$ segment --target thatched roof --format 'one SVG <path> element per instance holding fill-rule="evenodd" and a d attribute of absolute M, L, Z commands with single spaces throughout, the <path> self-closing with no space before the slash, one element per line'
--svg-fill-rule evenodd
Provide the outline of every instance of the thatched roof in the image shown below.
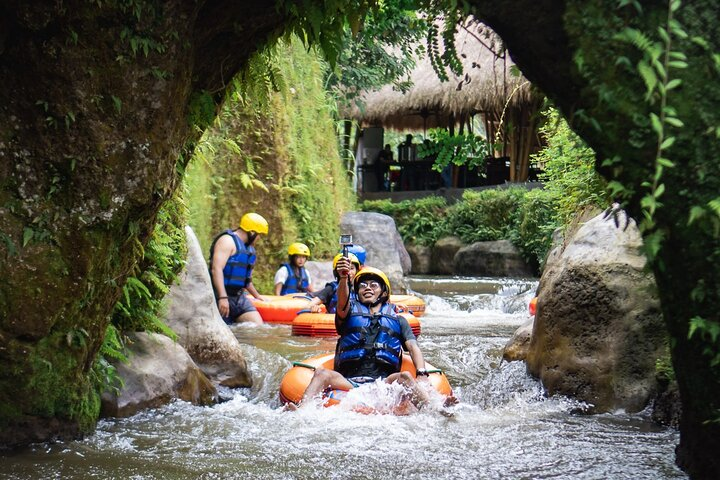
<path fill-rule="evenodd" d="M 532 103 L 533 93 L 526 79 L 511 72 L 512 63 L 506 51 L 503 59 L 499 58 L 491 49 L 499 51 L 500 40 L 488 27 L 481 25 L 482 30 L 490 33 L 490 39 L 478 32 L 478 23 L 472 23 L 467 30 L 459 27 L 456 36 L 456 48 L 464 67 L 464 74 L 458 77 L 449 71 L 450 81 L 441 82 L 433 69 L 428 57 L 421 59 L 411 75 L 414 84 L 406 94 L 395 90 L 389 85 L 378 90 L 361 94 L 357 103 L 344 112 L 346 118 L 354 119 L 365 125 L 379 125 L 400 130 L 421 130 L 438 126 L 447 127 L 451 113 L 456 119 L 463 115 L 467 116 L 480 112 L 497 112 L 499 116 L 511 94 L 510 106 L 519 106 Z"/>

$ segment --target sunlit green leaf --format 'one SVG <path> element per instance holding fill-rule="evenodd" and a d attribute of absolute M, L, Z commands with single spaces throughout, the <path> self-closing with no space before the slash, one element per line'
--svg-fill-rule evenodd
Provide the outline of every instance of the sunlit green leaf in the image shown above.
<path fill-rule="evenodd" d="M 674 143 L 675 141 L 675 137 L 667 137 L 662 143 L 660 147 L 663 150 L 670 148 Z"/>
<path fill-rule="evenodd" d="M 27 246 L 28 244 L 32 239 L 34 235 L 34 230 L 28 227 L 25 227 L 23 231 L 23 244 L 22 242 L 23 247 Z"/>
<path fill-rule="evenodd" d="M 680 79 L 673 79 L 668 82 L 666 86 L 666 90 L 671 90 L 675 88 L 676 88 L 682 84 L 682 80 Z"/>
<path fill-rule="evenodd" d="M 675 127 L 679 128 L 684 126 L 684 123 L 679 119 L 675 117 L 665 117 L 665 122 Z"/>
<path fill-rule="evenodd" d="M 706 214 L 706 210 L 702 207 L 696 205 L 691 208 L 687 224 L 689 226 L 693 224 L 696 221 L 701 218 Z"/>
<path fill-rule="evenodd" d="M 658 135 L 662 134 L 663 130 L 662 125 L 660 119 L 657 114 L 653 113 L 650 113 L 650 115 L 651 125 L 653 129 Z"/>

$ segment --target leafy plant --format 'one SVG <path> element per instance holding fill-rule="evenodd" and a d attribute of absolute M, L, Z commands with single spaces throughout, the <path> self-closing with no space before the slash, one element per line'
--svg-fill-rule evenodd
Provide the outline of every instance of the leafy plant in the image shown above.
<path fill-rule="evenodd" d="M 127 358 L 125 354 L 125 346 L 122 335 L 114 325 L 108 324 L 103 341 L 90 373 L 90 378 L 95 389 L 98 394 L 108 391 L 113 392 L 117 394 L 124 385 L 122 378 L 118 375 L 117 370 L 111 362 L 113 360 L 127 362 Z"/>
<path fill-rule="evenodd" d="M 552 235 L 555 230 L 563 225 L 555 212 L 555 207 L 559 199 L 556 193 L 550 190 L 542 189 L 529 190 L 523 197 L 521 205 L 514 220 L 514 227 L 510 232 L 509 238 L 520 250 L 524 258 L 536 271 L 540 271 L 552 245 Z"/>
<path fill-rule="evenodd" d="M 478 191 L 467 190 L 463 195 L 463 201 L 457 203 L 448 209 L 446 220 L 447 230 L 460 237 L 464 242 L 469 243 L 481 241 L 491 241 L 510 238 L 510 232 L 513 227 L 514 212 L 520 207 L 523 196 L 527 190 L 519 188 L 511 188 L 509 189 L 490 189 Z"/>
<path fill-rule="evenodd" d="M 602 209 L 606 208 L 610 203 L 606 189 L 606 184 L 595 170 L 595 152 L 576 134 L 572 131 L 565 120 L 556 109 L 550 108 L 542 113 L 546 120 L 539 130 L 546 143 L 545 147 L 530 158 L 543 172 L 539 177 L 544 183 L 544 188 L 553 199 L 552 208 L 556 211 L 557 219 L 561 225 L 568 225 L 577 212 L 590 205 L 597 206 Z"/>
<path fill-rule="evenodd" d="M 672 42 L 674 38 L 686 39 L 688 35 L 674 16 L 681 4 L 680 0 L 669 0 L 666 24 L 657 29 L 659 40 L 653 40 L 640 30 L 628 27 L 615 37 L 618 40 L 630 43 L 642 52 L 643 56 L 637 64 L 637 72 L 642 78 L 646 87 L 645 100 L 651 105 L 656 106 L 656 110 L 649 114 L 650 125 L 657 138 L 653 179 L 641 183 L 648 191 L 640 201 L 643 217 L 639 225 L 644 234 L 644 249 L 650 263 L 655 261 L 666 232 L 656 228 L 654 217 L 656 210 L 662 206 L 660 199 L 665 191 L 665 184 L 661 182 L 664 169 L 676 166 L 667 156 L 666 151 L 674 145 L 676 138 L 670 132 L 670 128 L 680 128 L 685 124 L 678 118 L 677 110 L 668 103 L 668 94 L 682 85 L 682 79 L 671 77 L 671 69 L 687 69 L 686 55 L 682 52 L 672 50 Z M 617 191 L 623 194 L 624 190 L 618 186 Z M 629 62 L 625 57 L 620 60 Z"/>
<path fill-rule="evenodd" d="M 363 202 L 360 206 L 361 210 L 382 213 L 393 217 L 399 232 L 404 242 L 421 245 L 432 245 L 445 234 L 445 225 L 442 220 L 447 212 L 447 202 L 443 197 L 432 196 L 421 199 L 415 200 L 405 200 L 394 204 L 389 200 L 375 200 Z"/>
<path fill-rule="evenodd" d="M 177 196 L 173 200 L 166 202 L 159 211 L 157 224 L 148 244 L 143 250 L 142 245 L 143 259 L 135 269 L 134 275 L 130 276 L 123 287 L 121 299 L 116 303 L 111 322 L 120 332 L 147 331 L 162 333 L 172 338 L 177 336 L 162 322 L 163 301 L 171 286 L 184 266 L 187 249 L 184 229 L 185 219 L 185 206 Z"/>
<path fill-rule="evenodd" d="M 716 367 L 720 366 L 720 349 L 717 348 L 720 343 L 720 324 L 719 322 L 696 316 L 690 320 L 688 339 L 691 339 L 696 336 L 703 340 L 705 344 L 703 353 L 711 358 L 710 363 L 712 367 Z"/>
<path fill-rule="evenodd" d="M 467 165 L 470 169 L 482 164 L 486 156 L 492 155 L 492 146 L 483 138 L 472 133 L 452 135 L 445 129 L 431 129 L 428 134 L 430 140 L 418 146 L 418 155 L 422 158 L 435 157 L 435 162 L 432 168 L 439 172 L 451 163 L 457 165 Z"/>

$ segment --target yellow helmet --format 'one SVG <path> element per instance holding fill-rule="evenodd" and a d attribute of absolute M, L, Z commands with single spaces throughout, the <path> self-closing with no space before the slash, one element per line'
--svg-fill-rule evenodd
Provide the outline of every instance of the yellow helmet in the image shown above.
<path fill-rule="evenodd" d="M 247 213 L 241 218 L 240 225 L 241 229 L 247 232 L 254 232 L 260 234 L 268 234 L 268 224 L 266 220 L 260 215 L 256 213 Z"/>
<path fill-rule="evenodd" d="M 359 260 L 354 254 L 350 253 L 349 252 L 348 257 L 351 262 L 351 263 L 355 265 L 357 270 L 361 269 L 360 268 L 360 264 Z M 337 263 L 342 256 L 343 256 L 341 252 L 334 257 L 332 265 L 333 267 L 333 271 L 335 270 Z"/>
<path fill-rule="evenodd" d="M 391 290 L 390 283 L 386 275 L 380 270 L 376 268 L 366 266 L 355 275 L 353 282 L 353 286 L 356 293 L 358 289 L 359 282 L 363 281 L 363 278 L 372 277 L 378 277 L 384 282 L 386 289 L 388 297 L 391 295 Z"/>
<path fill-rule="evenodd" d="M 288 255 L 302 255 L 307 257 L 311 256 L 310 250 L 308 246 L 302 243 L 296 243 L 291 244 L 288 249 Z"/>

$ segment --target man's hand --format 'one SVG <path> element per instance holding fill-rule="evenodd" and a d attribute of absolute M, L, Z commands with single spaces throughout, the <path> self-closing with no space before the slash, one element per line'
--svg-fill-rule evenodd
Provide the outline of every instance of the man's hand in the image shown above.
<path fill-rule="evenodd" d="M 346 278 L 349 274 L 351 264 L 349 259 L 345 257 L 341 257 L 337 262 L 336 267 L 338 274 L 339 278 Z"/>
<path fill-rule="evenodd" d="M 218 300 L 218 309 L 222 317 L 228 317 L 230 313 L 229 302 L 228 298 L 226 297 L 227 298 L 222 298 Z"/>

